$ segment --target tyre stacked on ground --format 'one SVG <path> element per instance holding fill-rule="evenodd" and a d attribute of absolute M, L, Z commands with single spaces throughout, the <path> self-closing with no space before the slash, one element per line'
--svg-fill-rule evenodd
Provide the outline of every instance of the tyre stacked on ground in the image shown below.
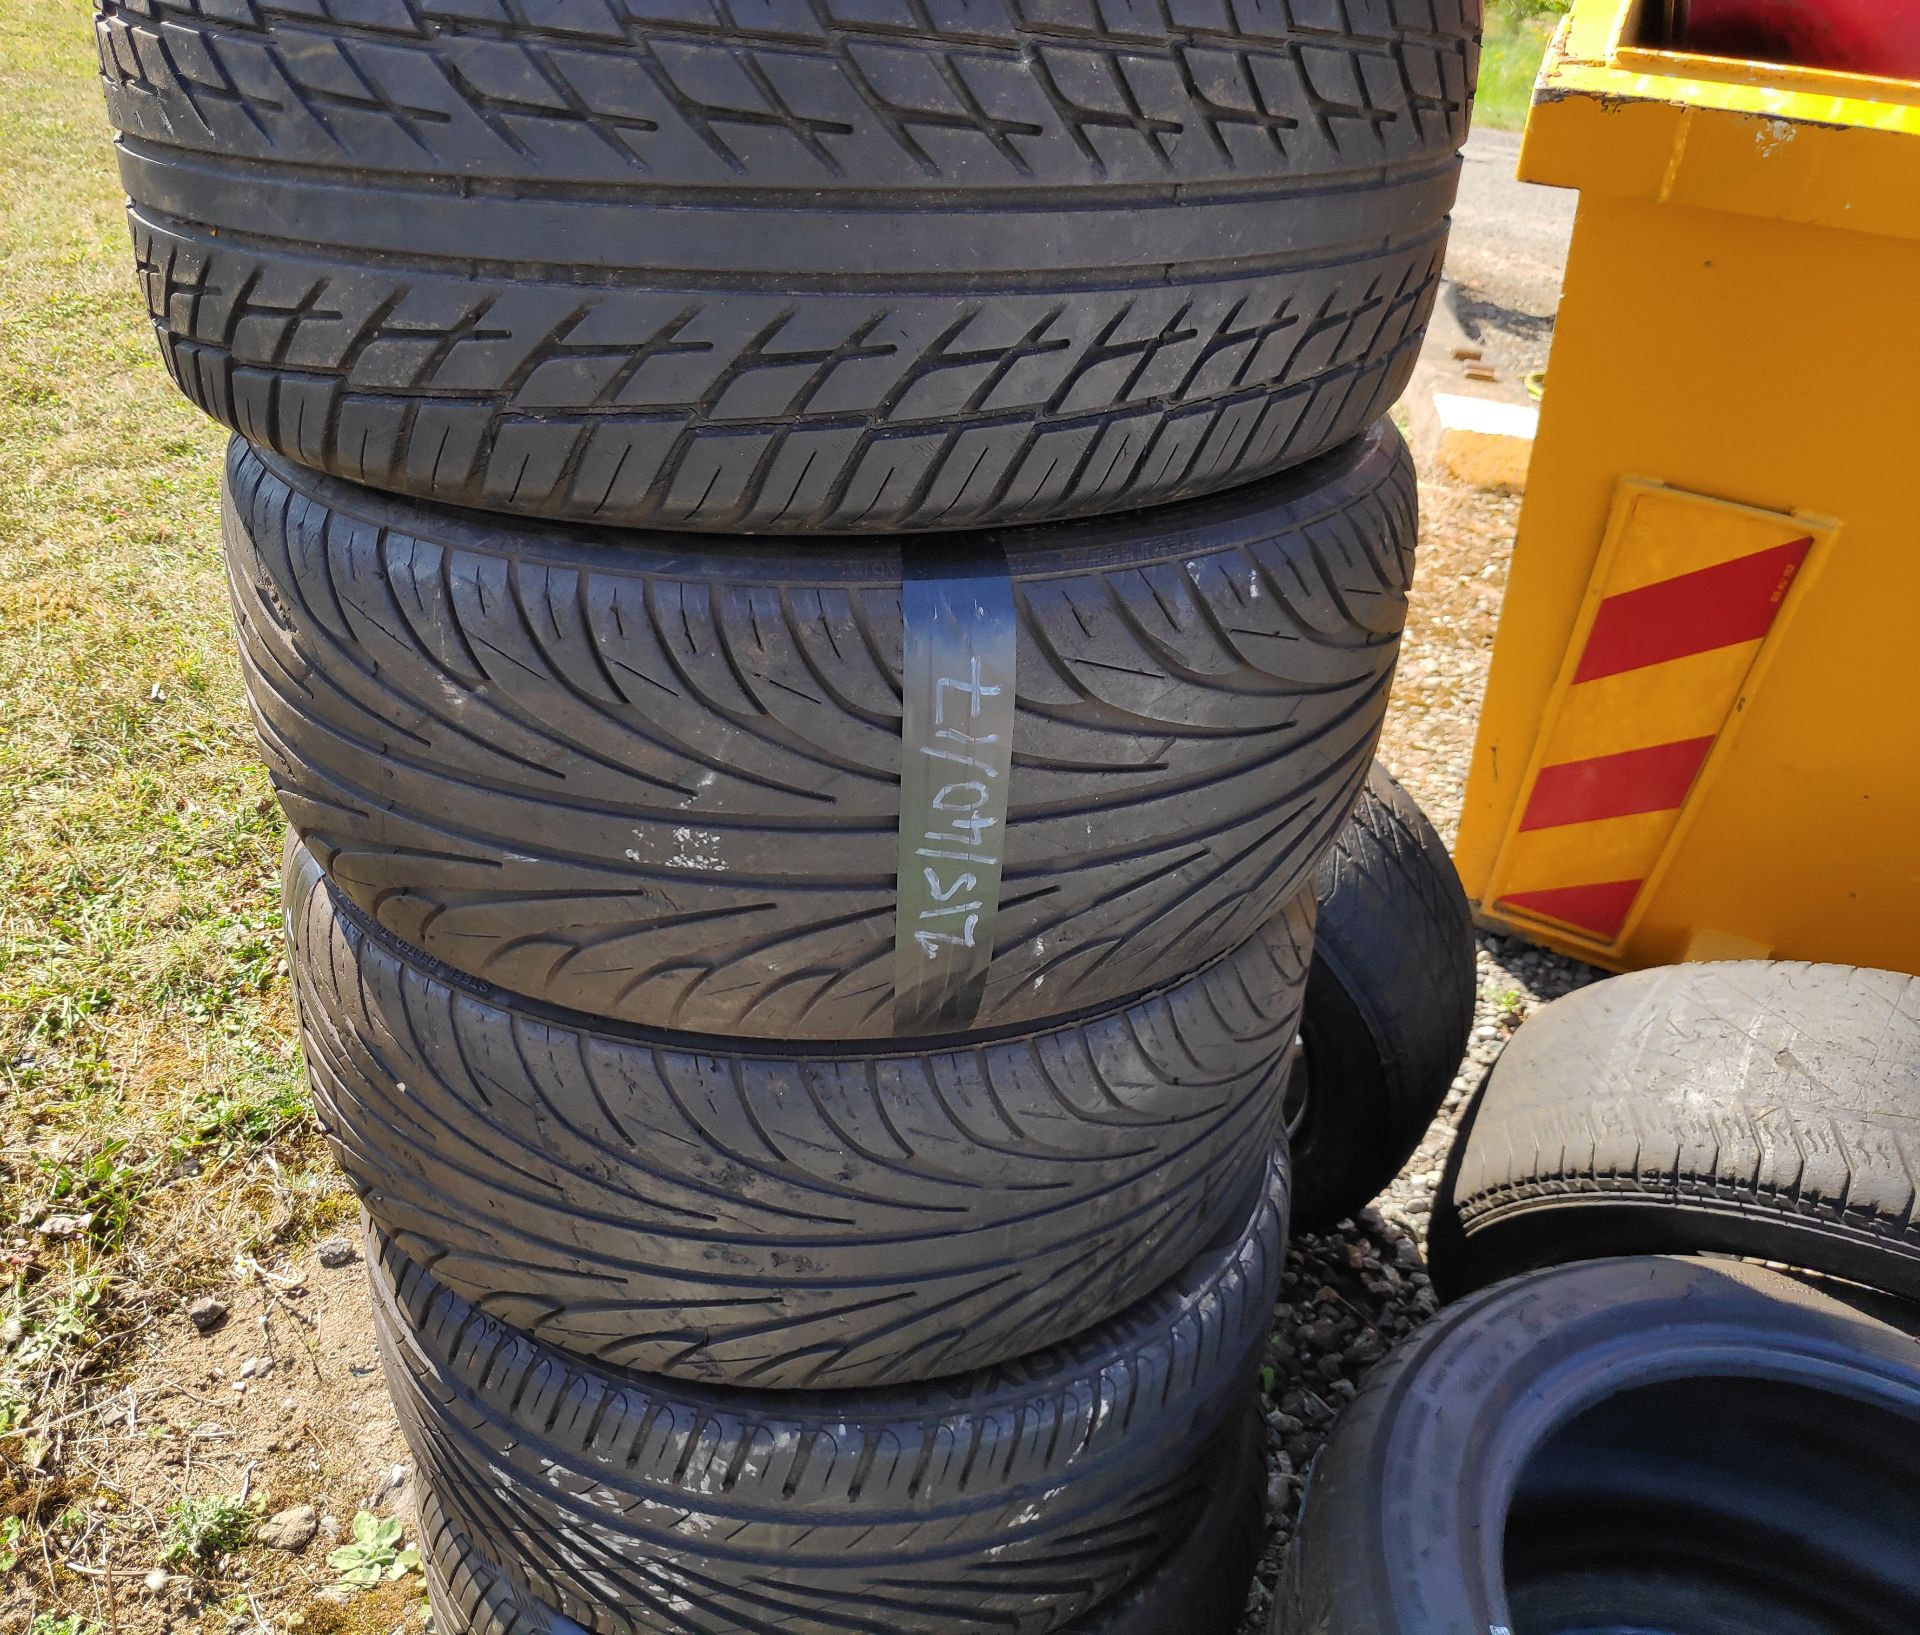
<path fill-rule="evenodd" d="M 1477 65 L 1479 0 L 353 0 L 98 0 L 100 56 L 146 294 L 169 366 L 186 394 L 265 450 L 388 491 L 514 514 L 730 532 L 894 532 L 1042 521 L 1160 503 L 1267 476 L 1361 433 L 1405 386 L 1435 296 Z"/>
<path fill-rule="evenodd" d="M 1287 1130 L 1321 867 L 1365 788 L 1403 624 L 1416 525 L 1411 464 L 1382 412 L 1404 385 L 1433 295 L 1476 67 L 1478 6 L 1450 0 L 1293 0 L 1289 6 L 841 3 L 101 0 L 99 45 L 149 305 L 181 389 L 237 431 L 226 466 L 226 549 L 255 724 L 291 824 L 285 898 L 308 1067 L 326 1128 L 365 1205 L 376 1322 L 400 1421 L 419 1462 L 431 1591 L 451 1631 L 1151 1633 L 1232 1629 L 1257 1547 L 1262 1435 L 1247 1406 L 1280 1276 L 1291 1196 Z"/>
<path fill-rule="evenodd" d="M 517 1605 L 528 1619 L 608 1630 L 1160 1630 L 1170 1602 L 1231 1629 L 1258 1545 L 1258 1438 L 1245 1419 L 1281 1277 L 1289 1202 L 1285 1106 L 1313 950 L 1314 874 L 1366 782 L 1403 618 L 1415 526 L 1412 476 L 1398 438 L 1382 429 L 1265 483 L 1136 518 L 994 536 L 1013 595 L 1018 684 L 997 931 L 972 1025 L 920 1035 L 895 1032 L 904 561 L 892 543 L 776 546 L 575 531 L 441 511 L 316 476 L 236 441 L 229 461 L 227 537 L 246 679 L 292 828 L 285 895 L 309 1071 L 325 1125 L 367 1208 L 377 1319 L 398 1410 L 432 1499 L 434 1591 L 452 1628 Z"/>

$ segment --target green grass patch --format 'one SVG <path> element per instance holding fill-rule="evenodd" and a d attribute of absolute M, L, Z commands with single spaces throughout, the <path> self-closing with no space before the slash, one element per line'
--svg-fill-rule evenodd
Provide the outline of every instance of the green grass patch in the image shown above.
<path fill-rule="evenodd" d="M 279 918 L 280 817 L 247 722 L 221 565 L 218 483 L 226 435 L 181 400 L 162 367 L 137 282 L 84 0 L 3 0 L 0 12 L 0 394 L 0 1142 L 0 1212 L 12 1233 L 0 1273 L 0 1434 L 25 1449 L 114 1381 L 144 1318 L 230 1276 L 236 1254 L 267 1258 L 351 1212 L 313 1125 L 293 1030 Z M 175 1518 L 193 1552 L 228 1548 L 221 1518 Z M 15 1537 L 0 1589 L 38 1569 L 42 1551 Z"/>
<path fill-rule="evenodd" d="M 196 1572 L 213 1568 L 226 1556 L 246 1545 L 252 1538 L 263 1513 L 259 1503 L 223 1495 L 184 1498 L 168 1507 L 163 1563 Z"/>
<path fill-rule="evenodd" d="M 1485 31 L 1475 113 L 1476 124 L 1495 129 L 1518 130 L 1524 127 L 1531 104 L 1533 87 L 1552 34 L 1566 8 L 1566 0 L 1486 0 Z"/>

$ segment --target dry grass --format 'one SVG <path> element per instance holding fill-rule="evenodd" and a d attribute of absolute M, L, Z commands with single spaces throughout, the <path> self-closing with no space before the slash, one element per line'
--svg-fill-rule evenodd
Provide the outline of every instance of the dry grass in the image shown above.
<path fill-rule="evenodd" d="M 0 1489 L 17 1524 L 0 1552 L 0 1629 L 51 1626 L 96 1602 L 101 1568 L 146 1571 L 161 1550 L 155 1519 L 102 1483 L 101 1416 L 157 1323 L 173 1321 L 186 1295 L 231 1277 L 236 1257 L 269 1259 L 349 1210 L 313 1129 L 293 1039 L 278 923 L 278 815 L 248 732 L 220 579 L 217 482 L 223 435 L 179 400 L 158 361 L 138 292 L 93 65 L 89 10 L 77 0 L 6 0 L 0 18 L 0 370 L 0 1030 Z"/>

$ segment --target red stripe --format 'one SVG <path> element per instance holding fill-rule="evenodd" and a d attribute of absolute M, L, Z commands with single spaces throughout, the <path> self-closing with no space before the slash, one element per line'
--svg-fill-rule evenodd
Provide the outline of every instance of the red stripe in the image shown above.
<path fill-rule="evenodd" d="M 1628 881 L 1541 890 L 1508 895 L 1500 901 L 1505 905 L 1531 912 L 1611 940 L 1618 935 L 1645 881 Z"/>
<path fill-rule="evenodd" d="M 1539 774 L 1520 826 L 1522 832 L 1554 828 L 1637 814 L 1674 810 L 1684 803 L 1716 739 L 1703 737 L 1545 767 Z"/>
<path fill-rule="evenodd" d="M 1574 681 L 1581 683 L 1764 637 L 1770 631 L 1786 594 L 1813 545 L 1809 537 L 1604 599 L 1601 603 Z"/>

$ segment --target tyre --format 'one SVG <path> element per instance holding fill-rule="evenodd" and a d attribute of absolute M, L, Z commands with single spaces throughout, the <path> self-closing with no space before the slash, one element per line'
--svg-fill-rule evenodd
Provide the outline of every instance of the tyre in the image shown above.
<path fill-rule="evenodd" d="M 1430 1252 L 1433 1278 L 1442 1292 L 1459 1293 L 1532 1266 L 1631 1252 L 1725 1253 L 1781 1263 L 1920 1301 L 1920 1220 L 1916 1219 L 1916 1174 L 1920 1174 L 1920 982 L 1910 976 L 1833 966 L 1741 962 L 1677 966 L 1609 980 L 1562 998 L 1530 1019 L 1505 1049 L 1472 1108 L 1435 1205 Z"/>
<path fill-rule="evenodd" d="M 600 1369 L 507 1328 L 442 1288 L 385 1240 L 371 1245 L 376 1321 L 395 1405 L 422 1479 L 464 1538 L 485 1539 L 519 1591 L 602 1635 L 672 1628 L 684 1635 L 739 1635 L 778 1627 L 806 1635 L 969 1635 L 985 1628 L 1048 1635 L 1125 1590 L 1190 1533 L 1242 1425 L 1278 1288 L 1284 1251 L 1284 1170 L 1277 1162 L 1257 1208 L 1160 1290 L 1079 1339 L 996 1368 L 920 1386 L 863 1392 L 719 1391 Z"/>
<path fill-rule="evenodd" d="M 1444 843 L 1410 795 L 1383 769 L 1375 768 L 1348 822 L 1319 866 L 1314 888 L 1320 909 L 1301 1025 L 1301 1047 L 1288 1092 L 1288 1130 L 1294 1156 L 1293 1222 L 1297 1230 L 1323 1231 L 1377 1198 L 1418 1147 L 1459 1071 L 1473 1023 L 1476 993 L 1476 951 L 1469 905 Z"/>
<path fill-rule="evenodd" d="M 440 513 L 304 474 L 235 442 L 228 461 L 228 550 L 247 682 L 265 751 L 289 818 L 344 894 L 387 929 L 451 967 L 538 1000 L 641 1025 L 735 1037 L 838 1041 L 893 1037 L 902 790 L 902 557 L 891 544 L 804 551 L 737 543 L 691 553 L 669 536 L 600 536 Z M 1415 483 L 1403 442 L 1385 424 L 1321 462 L 1263 485 L 1160 513 L 1002 537 L 1015 607 L 1017 698 L 998 915 L 975 1027 L 1005 1028 L 1111 1005 L 1239 947 L 1303 889 L 1363 782 L 1387 702 L 1413 567 Z"/>
<path fill-rule="evenodd" d="M 1911 1479 L 1920 1451 L 1920 1351 L 1910 1338 L 1771 1272 L 1735 1263 L 1633 1257 L 1561 1268 L 1511 1281 L 1444 1310 L 1372 1375 L 1316 1462 L 1273 1623 L 1274 1635 L 1411 1635 L 1508 1629 L 1528 1635 L 1906 1635 L 1920 1624 L 1920 1495 Z"/>
<path fill-rule="evenodd" d="M 1261 1541 L 1265 1482 L 1264 1427 L 1258 1416 L 1250 1413 L 1219 1478 L 1211 1483 L 1198 1518 L 1185 1539 L 1135 1583 L 1067 1627 L 1063 1635 L 1231 1635 L 1239 1629 Z M 419 1511 L 425 1573 L 437 1629 L 444 1635 L 587 1635 L 581 1625 L 523 1593 L 456 1529 L 431 1491 L 420 1494 Z"/>
<path fill-rule="evenodd" d="M 1281 1132 L 1281 1095 L 1312 933 L 1307 899 L 1227 960 L 1136 1004 L 1047 1030 L 960 1042 L 923 1052 L 806 1054 L 643 1033 L 548 1010 L 452 977 L 342 908 L 297 847 L 290 855 L 286 896 L 302 1035 L 317 1108 L 340 1162 L 373 1217 L 444 1285 L 541 1341 L 620 1367 L 759 1387 L 846 1387 L 938 1377 L 986 1365 L 1072 1337 L 1175 1275 L 1206 1243 L 1243 1222 Z"/>
<path fill-rule="evenodd" d="M 505 7 L 418 0 L 321 7 L 298 0 L 98 0 L 97 41 L 143 286 L 170 372 L 189 398 L 255 442 L 311 467 L 388 490 L 491 511 L 741 533 L 942 530 L 1141 508 L 1260 478 L 1357 435 L 1401 394 L 1433 303 L 1477 67 L 1479 0 L 1308 0 L 1296 6 L 1100 6 L 981 0 L 958 5 L 736 4 Z"/>

